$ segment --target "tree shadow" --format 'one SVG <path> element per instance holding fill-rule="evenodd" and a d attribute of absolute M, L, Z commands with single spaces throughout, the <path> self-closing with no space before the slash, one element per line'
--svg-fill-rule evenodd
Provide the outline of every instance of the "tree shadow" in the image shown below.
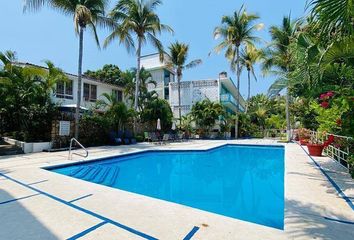
<path fill-rule="evenodd" d="M 31 198 L 34 198 L 38 196 L 38 194 L 23 196 L 22 199 L 15 201 L 10 201 L 15 199 L 14 197 L 4 190 L 0 189 L 0 239 L 8 240 L 13 239 L 21 239 L 32 240 L 44 239 L 48 240 L 53 239 L 58 239 L 50 230 L 46 228 L 44 224 L 41 222 L 29 211 L 21 204 L 21 201 L 32 200 Z"/>
<path fill-rule="evenodd" d="M 291 237 L 291 239 L 334 239 L 338 240 L 343 239 L 343 240 L 354 239 L 354 215 L 350 220 L 348 217 L 332 212 L 328 209 L 325 210 L 325 215 L 323 209 L 314 204 L 301 202 L 294 200 L 286 200 L 286 207 L 285 230 Z"/>

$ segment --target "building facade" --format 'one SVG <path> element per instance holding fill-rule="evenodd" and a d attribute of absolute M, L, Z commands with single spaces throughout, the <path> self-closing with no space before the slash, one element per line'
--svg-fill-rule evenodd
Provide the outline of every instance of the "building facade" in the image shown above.
<path fill-rule="evenodd" d="M 169 83 L 174 82 L 175 80 L 175 73 L 172 68 L 167 67 L 166 63 L 170 57 L 166 54 L 164 56 L 164 60 L 161 63 L 159 54 L 152 54 L 146 55 L 141 57 L 141 66 L 145 69 L 151 73 L 152 80 L 156 82 L 156 86 L 153 84 L 148 84 L 148 90 L 151 91 L 155 90 L 159 97 L 159 98 L 164 99 L 168 101 L 170 97 L 169 87 Z"/>
<path fill-rule="evenodd" d="M 114 94 L 118 101 L 125 102 L 125 98 L 123 92 L 123 88 L 118 86 L 109 84 L 99 80 L 86 77 L 82 75 L 82 79 L 81 92 L 82 94 L 81 105 L 80 107 L 87 110 L 95 106 L 96 102 L 100 100 L 105 100 L 102 94 L 106 93 L 110 95 Z M 61 81 L 57 82 L 53 89 L 51 93 L 51 98 L 53 102 L 63 108 L 75 108 L 77 103 L 78 76 L 70 73 L 65 73 L 68 78 L 66 81 Z M 45 67 L 29 63 L 24 63 L 20 62 L 16 65 L 23 66 L 27 66 L 36 67 L 44 69 L 48 69 Z"/>
<path fill-rule="evenodd" d="M 82 95 L 81 104 L 81 108 L 86 109 L 93 108 L 97 101 L 106 99 L 103 96 L 104 93 L 111 95 L 112 93 L 116 97 L 118 101 L 125 101 L 123 92 L 123 88 L 114 85 L 108 84 L 98 80 L 89 78 L 82 76 L 82 82 L 81 89 Z M 51 97 L 54 103 L 56 103 L 62 107 L 75 107 L 77 103 L 78 77 L 75 75 L 67 74 L 69 80 L 57 83 Z"/>
<path fill-rule="evenodd" d="M 225 107 L 226 111 L 232 114 L 236 113 L 237 109 L 237 95 L 239 95 L 240 102 L 239 109 L 240 111 L 244 111 L 245 107 L 245 101 L 241 95 L 233 82 L 231 78 L 227 77 L 227 73 L 220 73 L 219 78 L 213 79 L 202 80 L 188 81 L 181 81 L 181 110 L 182 116 L 188 114 L 191 110 L 193 105 L 197 102 L 207 99 L 214 102 L 219 102 Z M 169 89 L 170 95 L 169 102 L 175 118 L 178 118 L 178 86 L 176 82 L 171 82 L 169 85 Z"/>

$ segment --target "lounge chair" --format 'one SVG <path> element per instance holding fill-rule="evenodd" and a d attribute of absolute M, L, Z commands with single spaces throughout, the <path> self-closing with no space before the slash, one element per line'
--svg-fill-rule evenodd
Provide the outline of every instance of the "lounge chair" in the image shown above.
<path fill-rule="evenodd" d="M 123 144 L 128 145 L 130 144 L 130 142 L 128 138 L 126 138 L 124 132 L 120 130 L 119 132 L 118 130 L 118 137 L 122 139 Z"/>
<path fill-rule="evenodd" d="M 122 138 L 114 131 L 111 131 L 109 134 L 110 143 L 112 143 L 114 145 L 120 145 L 124 142 L 122 142 Z"/>
<path fill-rule="evenodd" d="M 136 140 L 131 132 L 127 130 L 126 132 L 125 130 L 125 138 L 123 139 L 127 139 L 128 142 L 129 140 L 129 144 L 136 144 Z"/>
<path fill-rule="evenodd" d="M 165 144 L 169 142 L 171 140 L 170 135 L 171 134 L 164 134 L 162 139 L 162 143 L 166 143 Z"/>
<path fill-rule="evenodd" d="M 151 141 L 151 138 L 149 132 L 144 132 L 144 141 L 149 142 Z"/>
<path fill-rule="evenodd" d="M 157 144 L 161 144 L 162 142 L 160 138 L 159 138 L 155 132 L 151 132 L 150 135 L 151 143 Z"/>

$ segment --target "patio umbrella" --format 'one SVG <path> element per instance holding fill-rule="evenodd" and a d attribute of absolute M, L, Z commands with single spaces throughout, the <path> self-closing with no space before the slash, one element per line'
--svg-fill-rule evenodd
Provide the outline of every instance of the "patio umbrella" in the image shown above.
<path fill-rule="evenodd" d="M 174 121 L 172 124 L 172 125 L 171 129 L 174 130 L 176 129 L 176 125 Z"/>
<path fill-rule="evenodd" d="M 161 130 L 161 124 L 160 119 L 157 119 L 157 128 L 156 126 L 157 130 Z"/>

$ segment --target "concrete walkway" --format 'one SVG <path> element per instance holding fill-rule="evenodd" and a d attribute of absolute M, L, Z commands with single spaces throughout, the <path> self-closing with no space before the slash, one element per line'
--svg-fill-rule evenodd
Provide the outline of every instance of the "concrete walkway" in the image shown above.
<path fill-rule="evenodd" d="M 354 182 L 341 166 L 325 157 L 311 159 L 298 144 L 286 144 L 285 177 L 285 227 L 283 231 L 223 216 L 181 205 L 88 182 L 44 170 L 40 167 L 69 163 L 67 152 L 32 154 L 0 157 L 0 239 L 105 239 L 165 239 L 169 240 L 180 239 L 232 239 L 277 239 L 328 239 L 345 240 L 354 239 Z M 89 159 L 93 159 L 152 149 L 207 149 L 228 143 L 247 144 L 276 144 L 270 140 L 245 140 L 241 141 L 193 141 L 186 143 L 175 143 L 164 146 L 158 146 L 150 144 L 139 144 L 131 146 L 89 148 Z M 80 157 L 74 157 L 74 161 L 78 161 Z"/>

